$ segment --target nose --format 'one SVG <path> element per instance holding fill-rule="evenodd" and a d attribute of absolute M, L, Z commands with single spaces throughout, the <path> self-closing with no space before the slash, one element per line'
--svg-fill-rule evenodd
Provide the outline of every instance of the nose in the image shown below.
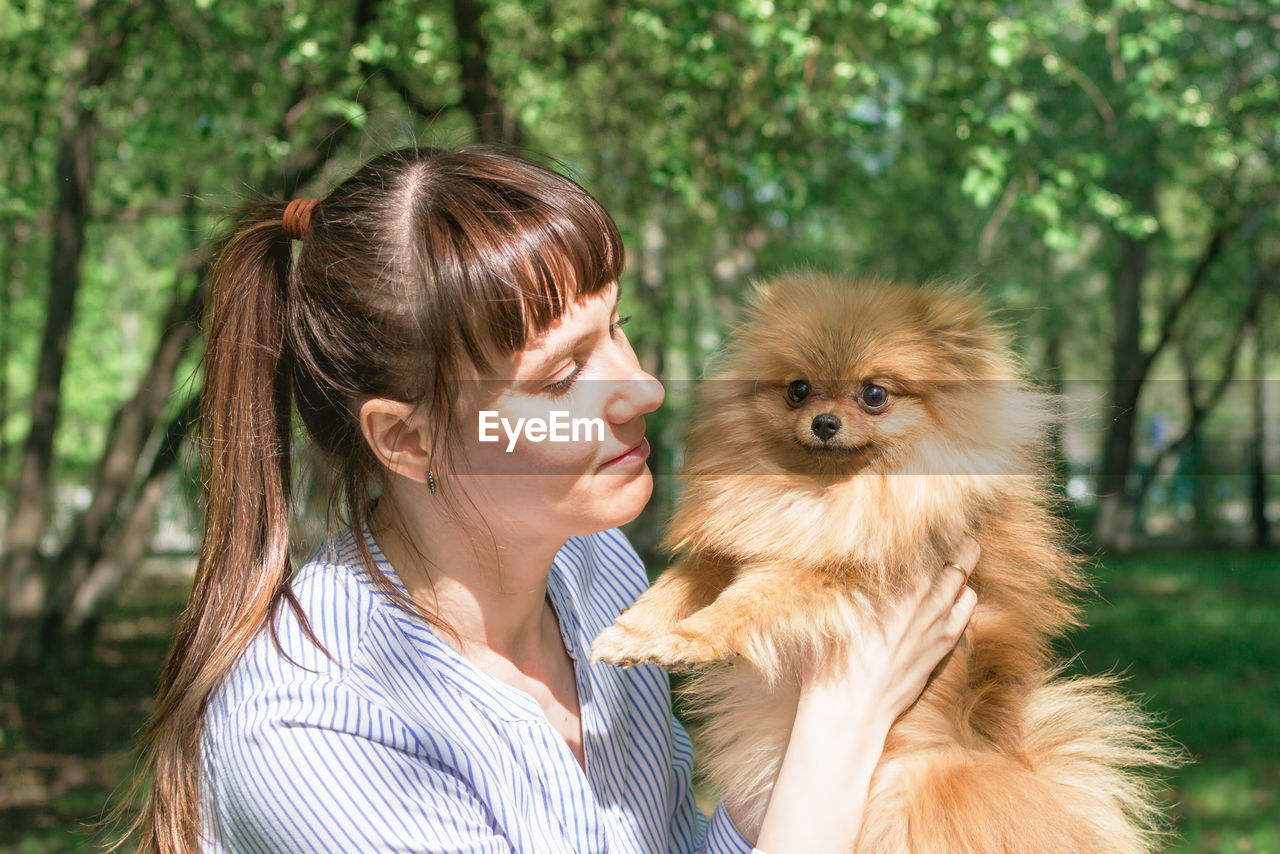
<path fill-rule="evenodd" d="M 811 424 L 811 430 L 819 439 L 825 442 L 831 439 L 841 429 L 841 420 L 836 416 L 829 413 L 823 413 L 815 417 Z"/>
<path fill-rule="evenodd" d="M 665 398 L 665 390 L 659 380 L 641 368 L 637 358 L 628 346 L 625 353 L 621 354 L 617 364 L 614 385 L 609 394 L 609 398 L 605 408 L 605 416 L 612 423 L 621 424 L 658 409 Z"/>

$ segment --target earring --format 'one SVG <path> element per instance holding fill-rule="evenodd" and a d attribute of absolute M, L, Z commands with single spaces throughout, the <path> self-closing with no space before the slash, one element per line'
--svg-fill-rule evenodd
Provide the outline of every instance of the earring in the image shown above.
<path fill-rule="evenodd" d="M 435 477 L 433 472 L 429 470 L 426 474 L 427 483 L 430 493 L 434 496 L 437 492 L 437 486 Z"/>

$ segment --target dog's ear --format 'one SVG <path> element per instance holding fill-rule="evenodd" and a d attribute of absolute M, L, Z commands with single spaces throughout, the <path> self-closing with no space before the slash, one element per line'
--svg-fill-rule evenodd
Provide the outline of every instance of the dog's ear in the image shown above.
<path fill-rule="evenodd" d="M 1004 367 L 1010 360 L 1006 332 L 1000 325 L 994 322 L 979 296 L 972 288 L 955 284 L 929 284 L 916 289 L 915 312 L 920 328 L 935 345 L 950 353 L 956 365 L 976 375 L 1005 372 Z"/>
<path fill-rule="evenodd" d="M 917 289 L 916 311 L 922 326 L 927 332 L 940 338 L 962 337 L 968 338 L 976 333 L 988 333 L 991 327 L 987 320 L 988 316 L 976 294 L 957 285 L 944 285 L 930 284 Z"/>
<path fill-rule="evenodd" d="M 751 283 L 749 294 L 748 292 L 745 302 L 747 308 L 752 311 L 757 311 L 769 302 L 773 289 L 771 280 L 756 280 Z"/>
<path fill-rule="evenodd" d="M 748 315 L 753 316 L 768 312 L 780 301 L 802 300 L 823 292 L 824 287 L 829 288 L 834 278 L 808 269 L 801 269 L 779 274 L 767 279 L 753 280 L 745 302 Z"/>

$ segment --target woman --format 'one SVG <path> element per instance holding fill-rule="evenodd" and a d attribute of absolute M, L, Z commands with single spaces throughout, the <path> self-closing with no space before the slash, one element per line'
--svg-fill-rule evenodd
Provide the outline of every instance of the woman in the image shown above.
<path fill-rule="evenodd" d="M 623 250 L 615 224 L 585 190 L 554 173 L 502 152 L 397 151 L 374 159 L 323 199 L 250 209 L 220 253 L 214 274 L 202 397 L 206 522 L 199 568 L 145 741 L 152 783 L 139 820 L 144 851 L 746 851 L 752 847 L 720 809 L 708 824 L 693 804 L 689 739 L 671 716 L 666 675 L 648 666 L 624 670 L 588 662 L 590 641 L 644 588 L 644 569 L 616 527 L 636 517 L 651 493 L 643 418 L 663 401 L 662 386 L 640 368 L 616 314 Z M 974 606 L 963 573 L 940 569 L 934 584 L 908 597 L 874 643 L 830 673 L 806 678 L 800 714 L 758 845 L 771 854 L 846 850 L 856 839 L 862 801 L 890 724 L 919 694 L 930 671 L 955 643 Z M 287 528 L 292 408 L 336 472 L 347 528 L 293 573 Z M 554 424 L 568 413 L 584 430 L 556 442 Z M 975 545 L 955 558 L 960 567 L 976 562 Z"/>

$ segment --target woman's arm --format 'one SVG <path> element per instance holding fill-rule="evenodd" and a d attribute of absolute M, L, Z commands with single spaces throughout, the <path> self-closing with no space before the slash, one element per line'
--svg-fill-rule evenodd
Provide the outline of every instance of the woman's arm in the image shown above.
<path fill-rule="evenodd" d="M 790 739 L 756 845 L 766 854 L 843 854 L 853 849 L 858 838 L 871 780 L 892 723 L 917 700 L 933 671 L 960 638 L 976 606 L 976 594 L 965 583 L 980 554 L 976 541 L 966 540 L 951 562 L 965 571 L 946 568 L 905 598 L 896 610 L 852 652 L 844 665 L 806 675 Z"/>

